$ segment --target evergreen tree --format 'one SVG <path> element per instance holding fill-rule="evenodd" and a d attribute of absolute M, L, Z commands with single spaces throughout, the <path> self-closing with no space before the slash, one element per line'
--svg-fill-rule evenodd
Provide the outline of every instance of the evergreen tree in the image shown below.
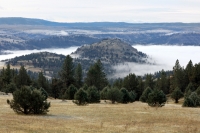
<path fill-rule="evenodd" d="M 120 90 L 123 96 L 122 95 L 122 99 L 121 102 L 127 104 L 125 103 L 129 103 L 131 100 L 131 98 L 128 91 L 124 88 L 123 88 Z"/>
<path fill-rule="evenodd" d="M 127 89 L 129 91 L 134 91 L 132 90 L 137 91 L 138 89 L 138 83 L 139 85 L 137 77 L 135 74 L 130 74 L 124 78 L 123 83 L 123 87 Z"/>
<path fill-rule="evenodd" d="M 200 97 L 200 85 L 196 90 L 197 95 L 199 95 Z"/>
<path fill-rule="evenodd" d="M 100 96 L 99 92 L 95 86 L 92 86 L 88 88 L 87 92 L 88 98 L 88 102 L 91 103 L 99 103 L 100 101 Z"/>
<path fill-rule="evenodd" d="M 7 64 L 7 66 L 3 75 L 3 80 L 6 85 L 10 84 L 12 79 L 12 73 L 10 68 L 10 64 Z"/>
<path fill-rule="evenodd" d="M 185 76 L 186 79 L 185 80 L 186 84 L 190 84 L 188 83 L 192 82 L 192 78 L 193 68 L 194 67 L 192 61 L 190 60 L 187 65 L 185 69 L 185 74 L 186 78 Z"/>
<path fill-rule="evenodd" d="M 103 66 L 100 60 L 98 60 L 94 65 L 90 66 L 90 67 L 87 73 L 87 77 L 85 79 L 85 83 L 89 86 L 93 86 L 98 87 L 96 88 L 100 91 L 101 90 L 108 85 L 108 81 L 106 77 L 106 74 L 104 73 Z"/>
<path fill-rule="evenodd" d="M 129 92 L 130 100 L 131 103 L 134 102 L 137 96 L 137 95 L 134 91 L 130 91 L 132 92 Z"/>
<path fill-rule="evenodd" d="M 76 85 L 79 89 L 81 87 L 83 83 L 82 82 L 82 77 L 83 79 L 82 72 L 82 67 L 80 63 L 79 63 L 75 70 L 75 77 Z"/>
<path fill-rule="evenodd" d="M 162 89 L 165 94 L 169 94 L 169 79 L 168 81 L 166 73 L 163 69 L 161 72 L 161 75 L 159 79 L 158 77 L 157 84 L 157 89 L 158 87 L 161 91 Z"/>
<path fill-rule="evenodd" d="M 183 94 L 179 88 L 178 87 L 172 92 L 171 97 L 171 98 L 175 100 L 175 103 L 178 103 L 178 100 L 183 97 Z"/>
<path fill-rule="evenodd" d="M 109 99 L 112 103 L 113 104 L 116 102 L 121 102 L 121 101 L 123 97 L 123 95 L 118 88 L 113 88 L 109 89 L 109 90 L 107 94 L 108 101 Z"/>
<path fill-rule="evenodd" d="M 88 101 L 87 93 L 82 89 L 79 89 L 75 94 L 74 98 L 75 100 L 73 102 L 78 105 L 86 105 Z"/>
<path fill-rule="evenodd" d="M 18 73 L 16 81 L 18 83 L 16 83 L 18 88 L 20 88 L 20 87 L 25 85 L 29 86 L 31 84 L 31 80 L 28 74 L 27 73 L 26 68 L 25 70 L 24 66 L 21 66 L 19 71 L 19 75 Z"/>
<path fill-rule="evenodd" d="M 69 55 L 68 54 L 64 61 L 62 68 L 59 74 L 60 77 L 62 82 L 63 82 L 63 87 L 64 87 L 68 88 L 72 83 L 73 85 L 75 81 L 74 76 L 74 66 L 72 57 Z"/>
<path fill-rule="evenodd" d="M 74 99 L 74 96 L 77 91 L 77 89 L 72 83 L 67 89 L 64 96 L 65 99 L 72 100 Z"/>
<path fill-rule="evenodd" d="M 186 96 L 183 104 L 184 107 L 196 107 L 200 106 L 200 98 L 199 94 L 198 96 L 196 92 L 191 92 L 191 94 Z"/>
<path fill-rule="evenodd" d="M 145 79 L 144 88 L 150 87 L 151 88 L 155 87 L 154 86 L 153 75 L 151 74 L 147 74 L 145 75 Z"/>
<path fill-rule="evenodd" d="M 56 78 L 53 78 L 52 81 L 51 85 L 52 95 L 55 99 L 59 98 L 59 96 L 61 92 L 62 85 L 62 81 Z"/>
<path fill-rule="evenodd" d="M 103 100 L 107 100 L 107 95 L 110 88 L 107 86 L 105 87 L 104 87 L 100 94 L 101 99 Z"/>
<path fill-rule="evenodd" d="M 164 94 L 162 90 L 155 89 L 150 93 L 149 93 L 147 101 L 149 106 L 155 106 L 160 107 L 164 106 L 167 99 L 165 94 Z"/>
<path fill-rule="evenodd" d="M 148 98 L 148 96 L 152 91 L 153 90 L 149 87 L 147 87 L 143 92 L 139 100 L 142 102 L 147 102 Z"/>
<path fill-rule="evenodd" d="M 185 90 L 185 92 L 186 94 L 189 90 L 193 92 L 194 91 L 196 90 L 193 84 L 194 83 L 189 83 Z"/>
<path fill-rule="evenodd" d="M 183 92 L 185 91 L 185 87 L 186 85 L 184 80 L 185 78 L 183 77 L 185 77 L 184 73 L 184 69 L 180 66 L 179 61 L 180 60 L 176 60 L 175 66 L 173 68 L 173 84 L 172 82 L 173 86 L 173 89 L 177 88 L 177 87 L 181 89 L 182 93 Z"/>
<path fill-rule="evenodd" d="M 13 94 L 13 100 L 7 100 L 7 102 L 10 106 L 16 113 L 33 114 L 40 114 L 47 113 L 48 111 L 49 106 L 50 108 L 50 103 L 48 103 L 45 97 L 40 90 L 34 89 L 36 88 L 27 87 L 23 87 L 20 89 L 16 90 Z"/>
<path fill-rule="evenodd" d="M 38 87 L 40 88 L 40 87 L 44 89 L 46 92 L 50 93 L 50 87 L 48 81 L 45 76 L 44 76 L 42 72 L 39 72 L 37 83 L 38 83 Z"/>

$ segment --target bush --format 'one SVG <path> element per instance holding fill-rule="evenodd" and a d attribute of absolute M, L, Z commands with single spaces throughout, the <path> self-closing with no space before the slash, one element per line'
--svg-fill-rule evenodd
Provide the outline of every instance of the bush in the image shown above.
<path fill-rule="evenodd" d="M 166 95 L 164 94 L 162 90 L 154 89 L 148 96 L 148 100 L 147 101 L 149 106 L 155 106 L 160 107 L 164 106 L 167 99 L 166 100 Z"/>
<path fill-rule="evenodd" d="M 183 94 L 179 88 L 178 87 L 172 92 L 171 97 L 171 98 L 175 100 L 175 103 L 178 103 L 178 100 L 183 97 Z"/>
<path fill-rule="evenodd" d="M 142 102 L 147 102 L 148 96 L 152 91 L 153 90 L 149 87 L 147 87 L 143 92 L 139 100 Z"/>
<path fill-rule="evenodd" d="M 107 96 L 108 100 L 112 100 L 111 101 L 113 105 L 115 102 L 120 102 L 122 100 L 123 96 L 123 95 L 118 88 L 112 88 L 108 91 Z"/>
<path fill-rule="evenodd" d="M 4 89 L 1 91 L 4 91 L 6 93 L 12 93 L 17 90 L 17 87 L 15 83 L 11 82 L 11 83 L 6 85 Z"/>
<path fill-rule="evenodd" d="M 48 111 L 49 106 L 50 108 L 50 103 L 47 102 L 46 97 L 42 94 L 41 90 L 36 89 L 31 87 L 22 87 L 22 88 L 18 90 L 13 93 L 13 100 L 9 101 L 8 99 L 7 102 L 10 106 L 16 113 L 33 114 L 41 114 L 49 112 Z"/>
<path fill-rule="evenodd" d="M 131 104 L 133 102 L 135 102 L 135 100 L 137 96 L 137 95 L 134 91 L 130 91 L 132 92 L 129 92 L 130 100 Z"/>
<path fill-rule="evenodd" d="M 88 102 L 91 103 L 99 103 L 100 101 L 100 95 L 96 87 L 94 86 L 90 87 L 89 87 L 87 91 L 88 97 Z"/>
<path fill-rule="evenodd" d="M 88 101 L 87 93 L 81 88 L 82 89 L 80 89 L 75 93 L 74 100 L 73 102 L 78 105 L 86 105 Z"/>
<path fill-rule="evenodd" d="M 189 96 L 185 97 L 185 99 L 183 105 L 185 107 L 196 107 L 200 106 L 200 96 L 196 94 L 198 93 L 195 92 L 191 92 L 191 94 Z"/>
<path fill-rule="evenodd" d="M 64 97 L 64 99 L 73 100 L 74 98 L 75 93 L 77 92 L 77 89 L 72 83 L 67 89 L 65 92 L 63 99 Z"/>
<path fill-rule="evenodd" d="M 100 92 L 100 96 L 102 100 L 107 100 L 107 95 L 110 88 L 107 86 L 108 87 L 104 87 L 102 91 Z"/>
<path fill-rule="evenodd" d="M 122 94 L 122 98 L 121 102 L 124 103 L 129 103 L 131 100 L 131 98 L 128 91 L 124 88 L 123 88 L 120 90 Z"/>

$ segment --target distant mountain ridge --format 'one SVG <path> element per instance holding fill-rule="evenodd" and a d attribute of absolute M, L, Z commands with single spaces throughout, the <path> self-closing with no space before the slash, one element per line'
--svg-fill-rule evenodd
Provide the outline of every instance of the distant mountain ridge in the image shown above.
<path fill-rule="evenodd" d="M 144 25 L 147 26 L 152 26 L 152 25 L 156 27 L 160 27 L 177 26 L 191 26 L 189 25 L 196 26 L 200 26 L 200 23 L 183 23 L 179 22 L 167 23 L 136 23 L 118 22 L 55 22 L 42 19 L 31 18 L 15 17 L 0 17 L 0 25 L 37 25 L 54 26 L 59 26 L 76 27 L 83 27 L 81 26 L 88 27 L 93 27 L 95 26 L 100 27 L 98 26 L 103 27 L 101 26 L 112 27 L 131 26 L 135 26 L 135 27 Z"/>

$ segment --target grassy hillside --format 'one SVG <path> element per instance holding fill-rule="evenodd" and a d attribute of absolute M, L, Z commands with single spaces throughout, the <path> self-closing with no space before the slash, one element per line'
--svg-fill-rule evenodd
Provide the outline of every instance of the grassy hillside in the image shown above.
<path fill-rule="evenodd" d="M 119 133 L 124 132 L 131 133 L 135 132 L 140 133 L 196 133 L 200 132 L 199 125 L 200 127 L 200 121 L 199 108 L 184 108 L 180 105 L 176 105 L 172 103 L 167 103 L 164 107 L 160 108 L 153 108 L 144 103 L 139 102 L 135 102 L 130 104 L 114 104 L 106 103 L 103 101 L 99 104 L 91 104 L 87 106 L 78 106 L 74 104 L 70 101 L 65 101 L 49 99 L 51 103 L 50 112 L 46 115 L 33 115 L 28 116 L 24 115 L 18 115 L 14 113 L 12 109 L 10 109 L 6 102 L 6 99 L 11 99 L 13 96 L 0 95 L 0 104 L 1 108 L 0 113 L 0 132 L 18 132 L 22 133 L 27 132 L 31 132 L 66 133 L 66 132 L 81 133 L 87 132 L 88 133 L 100 132 L 105 133 Z"/>

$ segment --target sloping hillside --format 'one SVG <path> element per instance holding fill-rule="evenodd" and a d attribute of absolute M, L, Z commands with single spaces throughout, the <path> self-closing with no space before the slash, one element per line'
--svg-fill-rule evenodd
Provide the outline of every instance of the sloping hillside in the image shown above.
<path fill-rule="evenodd" d="M 126 62 L 130 62 L 145 63 L 146 61 L 147 55 L 143 53 L 138 51 L 130 45 L 124 42 L 119 39 L 105 39 L 101 41 L 93 44 L 91 45 L 85 45 L 79 48 L 78 48 L 76 52 L 74 52 L 74 55 L 78 56 L 81 59 L 95 60 L 99 59 L 103 62 L 108 63 L 113 65 L 114 64 Z"/>

